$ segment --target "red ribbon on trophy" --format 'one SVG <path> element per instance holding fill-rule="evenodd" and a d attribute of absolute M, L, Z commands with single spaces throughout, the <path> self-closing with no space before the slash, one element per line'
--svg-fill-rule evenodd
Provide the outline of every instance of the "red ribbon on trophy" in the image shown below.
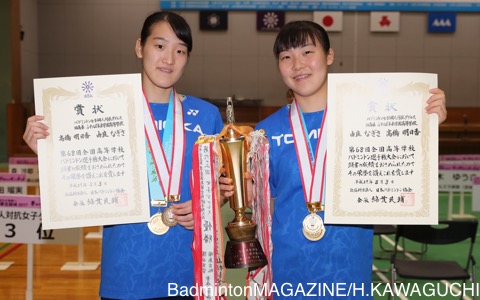
<path fill-rule="evenodd" d="M 214 291 L 213 295 L 198 295 L 195 299 L 221 299 L 221 295 L 226 292 L 224 280 L 225 268 L 249 268 L 249 272 L 247 286 L 259 284 L 263 288 L 265 284 L 271 284 L 271 269 L 270 264 L 272 247 L 270 235 L 271 226 L 268 155 L 269 151 L 268 141 L 263 130 L 254 131 L 250 126 L 234 126 L 232 99 L 227 99 L 227 124 L 218 136 L 200 136 L 195 145 L 193 154 L 192 199 L 192 208 L 195 221 L 193 250 L 194 254 L 195 286 Z M 225 249 L 225 256 L 223 256 L 223 231 L 220 213 L 220 197 L 218 179 L 221 171 L 226 177 L 231 178 L 234 192 L 232 196 L 228 197 L 229 203 L 235 214 L 234 218 L 225 229 L 229 237 Z M 248 208 L 249 179 L 245 174 L 251 171 L 255 183 L 253 193 L 254 198 L 252 212 L 254 220 L 249 219 L 245 212 Z M 251 290 L 246 296 L 250 298 L 257 290 Z M 256 299 L 267 299 L 263 297 Z"/>
<path fill-rule="evenodd" d="M 194 240 L 192 245 L 194 258 L 194 281 L 196 289 L 195 299 L 200 300 L 211 300 L 226 299 L 219 294 L 219 289 L 224 283 L 225 270 L 223 260 L 223 229 L 221 217 L 218 191 L 219 163 L 219 158 L 214 152 L 213 137 L 206 140 L 202 136 L 196 143 L 194 147 L 193 156 L 192 179 L 191 183 L 192 191 L 192 211 L 195 223 L 194 230 Z"/>
<path fill-rule="evenodd" d="M 257 237 L 262 247 L 268 262 L 265 266 L 256 269 L 250 270 L 247 276 L 247 286 L 251 287 L 250 294 L 246 296 L 248 300 L 256 300 L 273 299 L 273 295 L 269 293 L 272 286 L 272 279 L 271 256 L 273 248 L 271 237 L 272 216 L 271 215 L 271 200 L 269 182 L 269 146 L 268 139 L 261 133 L 256 132 L 251 133 L 252 139 L 250 146 L 249 156 L 251 160 L 251 170 L 254 182 L 253 188 L 252 215 L 252 219 L 257 225 Z"/>

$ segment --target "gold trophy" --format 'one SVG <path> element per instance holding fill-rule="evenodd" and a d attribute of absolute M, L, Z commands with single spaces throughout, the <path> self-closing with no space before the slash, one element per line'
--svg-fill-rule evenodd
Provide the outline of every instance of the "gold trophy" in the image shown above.
<path fill-rule="evenodd" d="M 235 217 L 225 228 L 229 238 L 226 245 L 225 254 L 225 268 L 256 268 L 261 267 L 267 264 L 267 259 L 259 242 L 255 235 L 257 225 L 245 215 L 247 191 L 246 192 L 247 181 L 244 175 L 247 167 L 246 154 L 247 142 L 245 138 L 245 133 L 233 125 L 235 124 L 232 98 L 227 98 L 227 107 L 226 114 L 227 124 L 224 130 L 225 134 L 220 137 L 220 142 L 226 177 L 231 178 L 234 186 L 234 194 L 229 199 L 230 207 L 235 211 Z M 250 127 L 246 127 L 249 132 L 254 130 Z"/>

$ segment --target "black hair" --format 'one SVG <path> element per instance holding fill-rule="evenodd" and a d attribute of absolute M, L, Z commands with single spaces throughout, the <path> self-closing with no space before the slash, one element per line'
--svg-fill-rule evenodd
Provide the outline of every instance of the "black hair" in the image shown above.
<path fill-rule="evenodd" d="M 273 49 L 275 57 L 278 59 L 280 52 L 288 50 L 288 49 L 301 47 L 306 45 L 309 39 L 316 45 L 316 41 L 318 40 L 325 52 L 328 53 L 330 45 L 328 34 L 322 26 L 312 21 L 294 21 L 286 24 L 279 32 L 275 41 Z"/>
<path fill-rule="evenodd" d="M 166 11 L 158 11 L 160 12 L 155 12 L 149 15 L 145 20 L 142 28 L 140 37 L 141 41 L 141 45 L 144 46 L 148 37 L 150 36 L 152 26 L 159 22 L 164 21 L 169 23 L 176 36 L 183 42 L 187 45 L 188 51 L 188 55 L 192 51 L 193 45 L 192 35 L 190 27 L 186 21 L 183 17 L 175 13 Z"/>

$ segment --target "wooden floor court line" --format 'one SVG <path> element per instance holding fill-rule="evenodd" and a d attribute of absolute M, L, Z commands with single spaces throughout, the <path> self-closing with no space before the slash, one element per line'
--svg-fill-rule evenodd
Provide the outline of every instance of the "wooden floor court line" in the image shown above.
<path fill-rule="evenodd" d="M 62 271 L 61 268 L 65 263 L 78 261 L 78 246 L 74 245 L 33 245 L 34 252 L 33 259 L 33 300 L 82 300 L 99 299 L 98 294 L 100 279 L 100 267 L 92 271 Z M 27 278 L 27 247 L 20 247 L 25 244 L 12 244 L 0 250 L 0 257 L 5 258 L 0 260 L 6 260 L 14 262 L 9 268 L 0 272 L 0 300 L 26 300 Z M 101 239 L 84 239 L 84 262 L 94 261 L 99 262 L 101 257 Z M 98 231 L 97 227 L 85 228 L 84 235 L 91 231 Z"/>
<path fill-rule="evenodd" d="M 7 256 L 14 251 L 23 245 L 24 244 L 7 244 L 4 246 L 12 246 L 12 247 L 8 249 L 5 253 L 0 254 L 0 260 Z M 2 248 L 0 250 L 3 250 L 3 246 Z"/>

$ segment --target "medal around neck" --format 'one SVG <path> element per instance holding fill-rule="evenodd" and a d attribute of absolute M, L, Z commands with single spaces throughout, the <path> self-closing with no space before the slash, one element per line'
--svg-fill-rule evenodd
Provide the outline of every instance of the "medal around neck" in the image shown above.
<path fill-rule="evenodd" d="M 166 233 L 171 226 L 175 226 L 176 223 L 171 212 L 167 211 L 164 217 L 160 211 L 160 207 L 167 207 L 169 202 L 176 202 L 180 201 L 180 195 L 185 147 L 185 135 L 183 119 L 183 107 L 174 89 L 171 91 L 167 118 L 163 137 L 166 141 L 161 141 L 158 135 L 153 114 L 149 108 L 149 103 L 146 97 L 144 97 L 145 103 L 144 108 L 145 130 L 148 141 L 149 156 L 154 167 L 152 171 L 148 173 L 150 184 L 149 183 L 151 202 L 151 206 L 155 207 L 159 207 L 159 211 L 151 217 L 148 226 L 151 232 L 157 235 L 162 235 Z M 155 199 L 160 195 L 166 195 L 164 199 Z"/>
<path fill-rule="evenodd" d="M 300 168 L 302 176 L 302 186 L 305 196 L 305 200 L 309 214 L 304 218 L 302 230 L 306 238 L 312 241 L 319 241 L 324 235 L 326 230 L 322 219 L 316 212 L 323 211 L 322 202 L 324 191 L 325 166 L 327 145 L 327 125 L 326 121 L 327 115 L 327 107 L 325 110 L 317 143 L 317 148 L 314 156 L 309 138 L 306 136 L 305 131 L 306 126 L 303 119 L 303 114 L 300 107 L 295 99 L 292 103 L 289 115 L 298 164 Z"/>
<path fill-rule="evenodd" d="M 159 212 L 151 216 L 150 220 L 148 223 L 148 227 L 151 232 L 157 235 L 162 235 L 166 233 L 169 229 L 169 227 L 163 223 L 162 218 L 162 213 Z"/>
<path fill-rule="evenodd" d="M 308 240 L 313 241 L 317 241 L 321 239 L 324 235 L 326 231 L 323 221 L 321 217 L 315 213 L 311 213 L 305 217 L 303 221 L 303 226 L 302 230 L 304 235 Z"/>

